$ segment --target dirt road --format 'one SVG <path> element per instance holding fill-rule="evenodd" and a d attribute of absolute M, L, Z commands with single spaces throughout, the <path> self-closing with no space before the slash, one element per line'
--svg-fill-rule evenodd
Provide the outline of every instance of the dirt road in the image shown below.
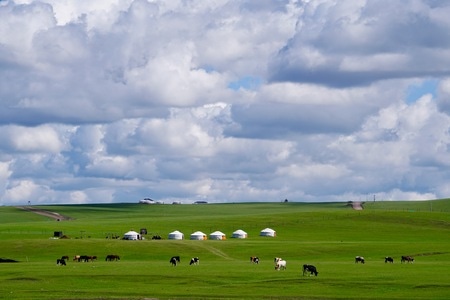
<path fill-rule="evenodd" d="M 17 206 L 17 208 L 32 212 L 37 214 L 51 218 L 57 221 L 70 220 L 71 218 L 60 214 L 55 212 L 45 210 L 37 208 L 30 206 Z"/>

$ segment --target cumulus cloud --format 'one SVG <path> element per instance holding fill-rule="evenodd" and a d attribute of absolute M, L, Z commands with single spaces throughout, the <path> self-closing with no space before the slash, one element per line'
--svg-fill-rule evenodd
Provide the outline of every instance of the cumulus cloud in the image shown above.
<path fill-rule="evenodd" d="M 45 126 L 33 127 L 11 126 L 6 126 L 0 127 L 0 136 L 2 137 L 2 141 L 0 144 L 3 144 L 5 148 L 9 148 L 11 151 L 22 152 L 58 153 L 65 150 L 64 137 L 56 130 L 50 126 L 44 125 Z"/>
<path fill-rule="evenodd" d="M 448 197 L 450 84 L 449 53 L 450 4 L 428 0 L 388 1 L 193 1 L 116 0 L 112 1 L 34 0 L 2 0 L 0 4 L 0 204 L 49 203 L 136 202 L 145 196 L 166 202 L 205 200 L 212 202 L 269 201 L 343 201 L 364 199 L 376 194 L 378 199 L 401 200 Z"/>
<path fill-rule="evenodd" d="M 387 1 L 361 1 L 348 2 L 340 1 L 309 1 L 303 3 L 303 13 L 299 17 L 295 33 L 271 61 L 271 81 L 308 82 L 340 87 L 368 85 L 376 81 L 400 78 L 410 78 L 428 76 L 444 76 L 449 74 L 448 62 L 449 58 L 444 49 L 448 48 L 450 22 L 442 16 L 450 11 L 450 6 L 445 3 L 412 0 L 403 2 Z"/>

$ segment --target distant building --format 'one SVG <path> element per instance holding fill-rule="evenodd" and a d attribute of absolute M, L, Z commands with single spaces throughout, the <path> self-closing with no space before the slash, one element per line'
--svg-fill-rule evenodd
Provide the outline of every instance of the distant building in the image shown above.
<path fill-rule="evenodd" d="M 134 231 L 130 231 L 126 233 L 125 233 L 123 237 L 124 240 L 138 240 L 142 239 L 141 235 L 138 233 Z"/>
<path fill-rule="evenodd" d="M 272 237 L 275 237 L 276 235 L 276 231 L 270 228 L 266 228 L 262 230 L 261 229 L 260 236 Z"/>
<path fill-rule="evenodd" d="M 177 231 L 174 231 L 170 233 L 169 232 L 168 239 L 175 240 L 180 240 L 184 239 L 184 234 L 182 232 L 175 230 Z"/>
<path fill-rule="evenodd" d="M 150 198 L 145 198 L 139 201 L 140 204 L 164 204 L 164 202 L 160 201 L 156 201 Z"/>
<path fill-rule="evenodd" d="M 219 231 L 215 231 L 213 232 L 209 235 L 209 239 L 214 240 L 224 240 L 226 239 L 226 235 L 223 232 Z"/>
<path fill-rule="evenodd" d="M 193 233 L 190 236 L 190 240 L 206 240 L 207 238 L 206 234 L 204 234 L 204 233 L 200 231 L 197 231 Z"/>
<path fill-rule="evenodd" d="M 237 238 L 244 239 L 248 237 L 247 232 L 244 231 L 240 229 L 235 231 L 232 234 L 232 238 Z"/>

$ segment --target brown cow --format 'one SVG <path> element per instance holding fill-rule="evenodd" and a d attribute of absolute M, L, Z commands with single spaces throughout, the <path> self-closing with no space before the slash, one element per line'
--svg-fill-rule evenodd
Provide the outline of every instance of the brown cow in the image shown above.
<path fill-rule="evenodd" d="M 406 262 L 409 263 L 414 263 L 414 258 L 411 256 L 402 256 L 401 259 L 401 263 L 405 262 L 406 264 Z"/>

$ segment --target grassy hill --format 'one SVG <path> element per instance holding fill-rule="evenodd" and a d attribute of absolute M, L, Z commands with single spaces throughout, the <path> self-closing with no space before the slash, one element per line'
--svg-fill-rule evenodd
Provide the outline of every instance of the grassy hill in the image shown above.
<path fill-rule="evenodd" d="M 362 211 L 353 210 L 344 203 L 258 203 L 182 205 L 104 204 L 43 206 L 39 207 L 71 218 L 67 221 L 58 221 L 13 207 L 0 207 L 0 257 L 14 259 L 21 262 L 0 264 L 0 299 L 143 299 L 147 298 L 224 299 L 275 299 L 279 298 L 304 299 L 448 299 L 450 295 L 450 199 L 433 201 L 395 202 L 366 202 Z M 198 230 L 208 234 L 218 229 L 227 234 L 227 241 L 190 241 L 188 235 Z M 100 259 L 88 263 L 68 262 L 67 266 L 56 266 L 56 258 L 66 255 L 72 257 L 79 254 L 96 255 Z M 146 227 L 148 232 L 147 239 L 140 241 L 128 241 L 106 238 Z M 301 276 L 301 265 L 305 263 L 315 264 L 319 272 L 319 277 Z M 287 271 L 274 271 L 273 257 L 281 257 L 287 261 Z M 168 233 L 175 230 L 185 233 L 185 241 L 167 240 Z M 267 226 L 277 231 L 276 238 L 260 237 L 259 232 Z M 248 239 L 232 239 L 230 234 L 237 229 L 244 229 L 248 234 Z M 415 264 L 400 264 L 400 255 L 414 255 Z M 172 255 L 181 255 L 181 265 L 170 267 L 169 260 Z M 105 262 L 106 254 L 119 254 L 122 259 L 117 262 Z M 52 239 L 54 231 L 62 231 L 69 239 Z M 366 265 L 354 264 L 355 255 L 365 256 Z M 200 256 L 200 266 L 189 266 L 189 258 Z M 249 256 L 259 256 L 261 261 L 258 266 L 249 262 Z M 394 264 L 384 264 L 384 256 L 394 256 Z M 164 240 L 151 240 L 151 235 L 161 235 Z"/>

